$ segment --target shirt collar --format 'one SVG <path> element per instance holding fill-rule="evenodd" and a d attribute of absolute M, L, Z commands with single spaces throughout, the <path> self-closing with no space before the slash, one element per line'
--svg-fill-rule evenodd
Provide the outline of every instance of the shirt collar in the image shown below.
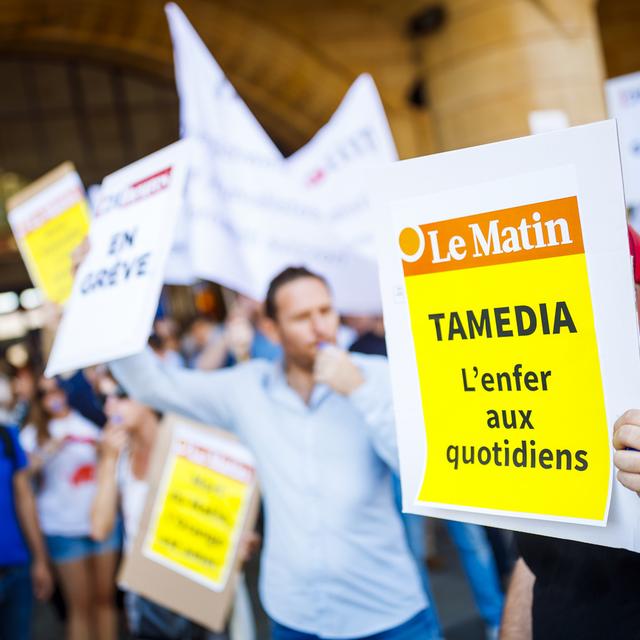
<path fill-rule="evenodd" d="M 296 391 L 290 387 L 287 381 L 282 358 L 273 362 L 272 366 L 269 370 L 265 380 L 265 385 L 271 398 L 284 405 L 299 412 L 307 413 L 318 409 L 321 404 L 332 392 L 331 388 L 324 384 L 316 384 L 312 391 L 308 406 Z"/>

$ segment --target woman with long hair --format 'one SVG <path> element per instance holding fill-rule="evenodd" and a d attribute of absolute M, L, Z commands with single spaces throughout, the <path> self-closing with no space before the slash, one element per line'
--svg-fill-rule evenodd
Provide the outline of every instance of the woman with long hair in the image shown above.
<path fill-rule="evenodd" d="M 35 483 L 39 515 L 48 548 L 62 592 L 67 611 L 67 640 L 85 640 L 90 637 L 99 640 L 114 640 L 117 636 L 117 620 L 115 606 L 115 573 L 120 546 L 120 539 L 117 527 L 105 541 L 97 543 L 90 537 L 91 527 L 90 515 L 96 488 L 97 447 L 101 434 L 100 429 L 70 407 L 65 393 L 54 379 L 40 378 L 31 410 L 29 422 L 20 435 L 21 443 L 29 455 L 31 472 Z"/>
<path fill-rule="evenodd" d="M 91 518 L 93 539 L 103 540 L 108 538 L 117 522 L 118 512 L 122 511 L 124 530 L 124 551 L 126 555 L 131 549 L 137 532 L 149 486 L 148 482 L 149 464 L 159 427 L 159 418 L 152 409 L 126 396 L 110 376 L 106 375 L 99 381 L 98 387 L 105 398 L 105 412 L 108 418 L 100 448 L 100 457 L 97 475 L 98 488 L 93 505 Z M 132 592 L 126 592 L 125 605 L 130 631 L 134 638 L 151 638 L 158 640 L 202 639 L 208 637 L 205 630 L 194 623 Z"/>

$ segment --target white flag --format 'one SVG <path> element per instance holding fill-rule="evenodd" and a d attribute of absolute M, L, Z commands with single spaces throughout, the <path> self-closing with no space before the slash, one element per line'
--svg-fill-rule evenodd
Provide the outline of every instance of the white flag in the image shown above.
<path fill-rule="evenodd" d="M 177 83 L 180 101 L 182 135 L 196 140 L 196 150 L 192 158 L 187 200 L 190 215 L 189 246 L 192 268 L 197 276 L 212 280 L 257 299 L 263 299 L 270 279 L 288 265 L 304 265 L 327 277 L 335 293 L 337 307 L 344 313 L 379 313 L 380 305 L 370 210 L 361 173 L 366 166 L 396 159 L 395 149 L 383 109 L 372 79 L 367 75 L 358 78 L 332 118 L 307 145 L 290 158 L 285 159 L 236 92 L 180 9 L 174 3 L 166 6 L 174 47 Z"/>

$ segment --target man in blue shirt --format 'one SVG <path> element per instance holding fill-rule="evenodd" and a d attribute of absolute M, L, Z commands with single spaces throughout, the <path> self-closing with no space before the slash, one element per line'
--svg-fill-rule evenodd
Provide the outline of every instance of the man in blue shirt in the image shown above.
<path fill-rule="evenodd" d="M 25 454 L 20 446 L 15 428 L 0 424 L 0 640 L 20 640 L 29 638 L 32 602 L 32 592 L 40 599 L 48 599 L 52 590 L 52 581 L 43 539 L 39 527 L 35 501 L 26 470 L 27 462 Z"/>
<path fill-rule="evenodd" d="M 335 347 L 339 319 L 324 279 L 302 268 L 288 268 L 271 282 L 266 301 L 268 335 L 282 345 L 284 360 L 274 363 L 258 359 L 217 372 L 191 371 L 165 367 L 147 352 L 111 363 L 112 371 L 129 394 L 161 411 L 174 411 L 236 432 L 255 454 L 264 499 L 265 531 L 260 580 L 260 597 L 271 620 L 274 640 L 300 640 L 368 638 L 379 640 L 425 640 L 435 637 L 425 612 L 428 605 L 394 502 L 389 474 L 398 467 L 388 365 L 383 357 L 349 354 Z"/>

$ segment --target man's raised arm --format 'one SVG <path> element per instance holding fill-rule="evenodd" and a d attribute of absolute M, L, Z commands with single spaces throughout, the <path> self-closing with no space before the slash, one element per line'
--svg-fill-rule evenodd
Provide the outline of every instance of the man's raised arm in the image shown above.
<path fill-rule="evenodd" d="M 212 424 L 228 430 L 233 430 L 232 411 L 231 407 L 238 376 L 236 369 L 225 369 L 214 372 L 191 370 L 164 364 L 147 348 L 142 353 L 110 362 L 109 366 L 112 373 L 128 394 L 137 400 L 159 411 L 177 413 L 207 424 Z"/>

